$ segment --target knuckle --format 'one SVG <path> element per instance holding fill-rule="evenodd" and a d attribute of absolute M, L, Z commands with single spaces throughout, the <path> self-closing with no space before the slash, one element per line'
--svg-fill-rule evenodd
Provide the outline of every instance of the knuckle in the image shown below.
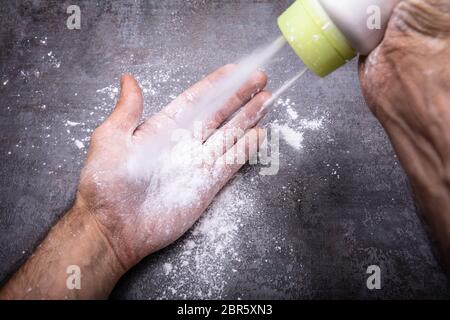
<path fill-rule="evenodd" d="M 263 71 L 262 70 L 258 70 L 257 73 L 257 82 L 263 84 L 265 84 L 267 82 L 268 78 L 267 74 Z"/>

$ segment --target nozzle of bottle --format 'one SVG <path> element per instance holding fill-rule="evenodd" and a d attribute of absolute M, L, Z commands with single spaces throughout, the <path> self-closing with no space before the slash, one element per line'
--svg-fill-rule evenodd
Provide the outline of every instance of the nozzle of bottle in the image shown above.
<path fill-rule="evenodd" d="M 394 8 L 402 0 L 296 0 L 278 19 L 278 24 L 281 31 L 286 40 L 308 68 L 321 77 L 328 75 L 355 57 L 359 53 L 365 55 L 369 54 L 382 41 L 387 24 Z"/>

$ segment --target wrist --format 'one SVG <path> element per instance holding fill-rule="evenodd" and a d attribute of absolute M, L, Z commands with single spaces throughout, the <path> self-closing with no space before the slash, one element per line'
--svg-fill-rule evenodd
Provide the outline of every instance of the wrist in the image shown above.
<path fill-rule="evenodd" d="M 79 253 L 81 257 L 86 257 L 83 264 L 87 265 L 94 259 L 96 263 L 97 272 L 103 271 L 112 277 L 118 279 L 129 269 L 119 258 L 114 248 L 111 244 L 109 240 L 105 235 L 101 227 L 95 218 L 94 213 L 87 210 L 77 202 L 67 214 L 67 215 L 67 222 L 65 222 L 69 228 L 72 234 L 78 232 L 79 236 Z"/>
<path fill-rule="evenodd" d="M 401 99 L 389 100 L 385 105 L 384 110 L 388 110 L 389 114 L 386 121 L 381 121 L 387 132 L 411 184 L 418 210 L 440 251 L 445 266 L 450 272 L 450 166 L 450 157 L 448 153 L 450 146 L 450 136 L 447 124 L 450 117 L 450 112 L 445 97 L 449 94 L 440 88 L 438 83 L 420 96 L 416 94 L 414 99 Z"/>
<path fill-rule="evenodd" d="M 117 259 L 113 250 L 99 229 L 90 213 L 83 210 L 76 204 L 51 230 L 46 238 L 27 261 L 0 291 L 0 298 L 11 299 L 98 299 L 107 298 L 114 286 L 122 275 L 126 271 Z"/>
<path fill-rule="evenodd" d="M 130 209 L 122 206 L 116 206 L 102 202 L 100 197 L 96 196 L 91 200 L 85 191 L 82 193 L 78 192 L 76 201 L 71 211 L 81 216 L 85 224 L 90 226 L 90 232 L 97 242 L 101 243 L 108 248 L 108 254 L 114 262 L 115 269 L 124 273 L 138 263 L 144 257 L 149 253 L 135 237 L 141 235 L 134 232 L 128 232 L 126 222 L 121 217 Z"/>
<path fill-rule="evenodd" d="M 57 260 L 47 273 L 55 273 L 58 285 L 49 293 L 50 298 L 87 299 L 99 299 L 108 297 L 114 286 L 120 278 L 126 271 L 116 256 L 114 251 L 100 229 L 91 213 L 85 210 L 80 206 L 75 204 L 50 232 L 37 254 L 47 255 Z M 71 276 L 79 277 L 79 287 L 70 287 L 70 283 L 77 283 Z"/>

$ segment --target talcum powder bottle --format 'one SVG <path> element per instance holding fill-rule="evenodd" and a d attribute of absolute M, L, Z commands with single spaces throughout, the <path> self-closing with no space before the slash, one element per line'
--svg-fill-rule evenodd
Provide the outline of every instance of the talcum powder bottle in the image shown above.
<path fill-rule="evenodd" d="M 358 54 L 367 55 L 382 41 L 388 22 L 394 8 L 402 0 L 297 0 L 279 17 L 278 24 L 286 40 L 309 69 L 319 76 L 324 77 L 339 68 Z"/>

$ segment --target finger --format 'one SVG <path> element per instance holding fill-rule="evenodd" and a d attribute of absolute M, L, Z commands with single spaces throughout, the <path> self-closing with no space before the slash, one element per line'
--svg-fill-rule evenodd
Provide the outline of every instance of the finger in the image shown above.
<path fill-rule="evenodd" d="M 218 69 L 189 88 L 168 105 L 159 112 L 153 115 L 142 123 L 139 127 L 137 133 L 143 133 L 145 134 L 156 133 L 161 129 L 170 131 L 177 127 L 176 117 L 183 109 L 190 108 L 198 103 L 202 96 L 213 89 L 213 84 L 226 76 L 236 69 L 236 65 L 229 64 Z"/>
<path fill-rule="evenodd" d="M 141 125 L 140 129 L 144 130 L 157 127 L 154 120 L 157 119 L 158 127 L 166 128 L 167 126 L 172 127 L 177 125 L 177 119 L 186 114 L 187 112 L 194 115 L 193 120 L 196 114 L 201 114 L 203 105 L 200 100 L 212 92 L 216 89 L 219 81 L 229 76 L 232 72 L 237 70 L 237 65 L 227 65 L 220 68 L 190 88 L 157 114 L 155 118 L 150 118 Z M 226 101 L 222 107 L 215 112 L 205 121 L 204 128 L 216 128 L 227 118 L 250 99 L 255 94 L 263 89 L 267 82 L 267 76 L 262 72 L 255 72 L 250 77 L 233 96 Z M 200 139 L 204 140 L 205 138 L 202 134 Z"/>
<path fill-rule="evenodd" d="M 123 75 L 121 79 L 121 87 L 119 99 L 113 111 L 105 122 L 110 124 L 122 130 L 133 133 L 139 123 L 143 110 L 143 99 L 141 89 L 132 75 Z"/>
<path fill-rule="evenodd" d="M 222 79 L 229 75 L 236 70 L 238 66 L 234 64 L 228 64 L 219 68 L 189 88 L 168 105 L 161 111 L 171 118 L 176 118 L 177 114 L 178 114 L 186 108 L 192 107 L 198 104 L 204 95 L 214 88 L 214 85 Z"/>
<path fill-rule="evenodd" d="M 237 142 L 245 133 L 249 129 L 254 127 L 265 115 L 268 109 L 264 108 L 264 103 L 271 98 L 271 93 L 264 91 L 258 94 L 243 107 L 239 111 L 232 119 L 210 137 L 205 143 L 205 148 L 211 155 L 211 156 L 216 158 L 221 156 Z"/>
<path fill-rule="evenodd" d="M 204 133 L 200 140 L 205 141 L 209 136 L 212 129 L 217 129 L 232 115 L 244 105 L 252 99 L 253 97 L 264 89 L 267 83 L 267 76 L 261 70 L 253 73 L 247 81 L 241 86 L 239 90 L 232 95 L 217 111 L 212 113 L 209 117 L 206 118 L 203 124 Z"/>
<path fill-rule="evenodd" d="M 216 161 L 213 168 L 214 175 L 217 180 L 216 184 L 218 188 L 217 190 L 221 189 L 239 170 L 245 163 L 255 155 L 264 141 L 266 136 L 264 130 L 260 128 L 253 128 L 246 133 L 238 142 Z"/>

